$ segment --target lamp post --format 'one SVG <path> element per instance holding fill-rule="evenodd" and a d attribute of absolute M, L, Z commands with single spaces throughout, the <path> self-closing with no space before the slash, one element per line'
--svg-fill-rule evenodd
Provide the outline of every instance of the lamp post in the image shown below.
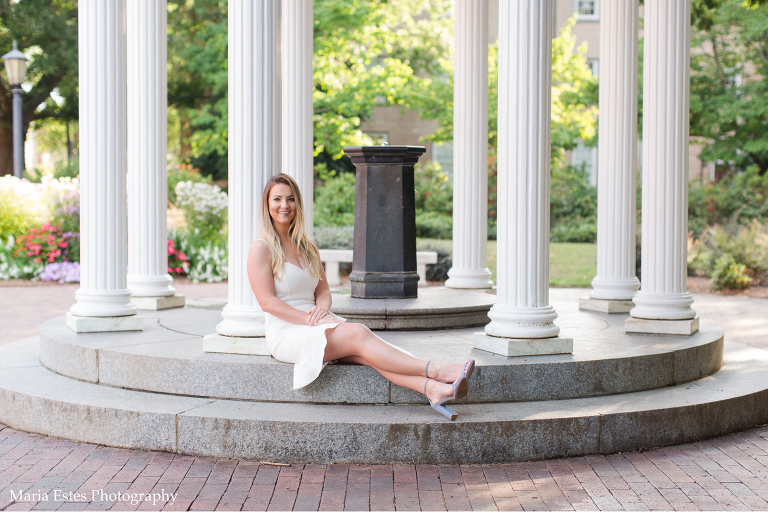
<path fill-rule="evenodd" d="M 6 54 L 2 56 L 5 66 L 8 80 L 13 96 L 13 143 L 14 175 L 18 178 L 22 177 L 23 148 L 22 145 L 22 104 L 21 95 L 22 91 L 21 86 L 25 79 L 27 64 L 27 60 L 23 54 L 17 48 L 17 41 L 13 40 L 12 50 Z"/>

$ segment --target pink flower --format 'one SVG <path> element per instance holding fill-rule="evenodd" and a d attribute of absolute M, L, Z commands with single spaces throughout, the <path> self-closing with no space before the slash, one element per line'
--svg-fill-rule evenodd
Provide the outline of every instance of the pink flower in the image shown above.
<path fill-rule="evenodd" d="M 185 253 L 181 252 L 180 252 L 178 256 L 180 260 L 187 261 L 187 257 Z"/>
<path fill-rule="evenodd" d="M 176 269 L 175 269 L 178 274 L 181 274 L 183 271 L 181 267 L 176 267 Z"/>

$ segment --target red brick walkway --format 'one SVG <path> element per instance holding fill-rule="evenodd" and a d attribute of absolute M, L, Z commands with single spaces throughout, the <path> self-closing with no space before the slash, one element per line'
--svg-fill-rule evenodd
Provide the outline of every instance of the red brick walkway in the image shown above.
<path fill-rule="evenodd" d="M 473 510 L 768 510 L 768 425 L 701 443 L 609 456 L 593 456 L 526 463 L 454 466 L 414 465 L 374 466 L 352 465 L 295 465 L 284 467 L 234 460 L 187 457 L 165 453 L 108 448 L 21 432 L 0 424 L 0 509 L 11 510 Z"/>

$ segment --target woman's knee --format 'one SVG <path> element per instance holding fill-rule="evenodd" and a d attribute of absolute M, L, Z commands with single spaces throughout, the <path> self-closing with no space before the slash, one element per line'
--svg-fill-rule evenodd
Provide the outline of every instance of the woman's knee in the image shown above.
<path fill-rule="evenodd" d="M 361 341 L 370 335 L 371 331 L 365 326 L 361 324 L 355 323 L 345 323 L 340 325 L 337 329 L 341 330 L 340 334 L 346 338 L 350 341 Z"/>

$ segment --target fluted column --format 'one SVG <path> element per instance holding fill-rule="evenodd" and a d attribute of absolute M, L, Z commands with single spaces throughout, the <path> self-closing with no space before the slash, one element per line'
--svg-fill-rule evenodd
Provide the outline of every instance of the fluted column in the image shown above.
<path fill-rule="evenodd" d="M 490 279 L 491 273 L 487 266 L 487 177 L 488 129 L 488 0 L 464 0 L 456 3 L 455 22 L 454 125 L 453 258 L 453 265 L 448 274 L 449 278 L 444 285 L 451 288 L 490 288 L 494 285 Z"/>
<path fill-rule="evenodd" d="M 693 300 L 687 289 L 687 242 L 689 103 L 690 25 L 690 0 L 649 0 L 645 2 L 643 102 L 643 136 L 641 270 L 642 280 L 641 289 L 633 299 L 636 305 L 629 313 L 635 319 L 668 320 L 692 320 L 696 314 L 690 307 Z M 627 327 L 638 324 L 632 318 L 627 321 Z"/>
<path fill-rule="evenodd" d="M 282 0 L 282 160 L 284 172 L 296 179 L 304 199 L 305 218 L 307 231 L 311 236 L 313 225 L 313 38 L 314 34 L 313 11 L 313 2 L 304 0 Z"/>
<path fill-rule="evenodd" d="M 176 306 L 184 305 L 183 298 L 161 299 L 175 295 L 172 278 L 168 273 L 166 212 L 167 201 L 167 0 L 131 0 L 126 6 L 128 80 L 127 95 L 128 112 L 127 116 L 128 216 L 128 287 L 132 290 L 134 304 L 141 309 L 162 309 L 169 306 L 169 300 Z"/>
<path fill-rule="evenodd" d="M 127 239 L 126 228 L 126 65 L 125 0 L 79 0 L 78 5 L 78 47 L 80 104 L 81 237 L 81 278 L 80 287 L 75 294 L 77 302 L 67 316 L 67 326 L 78 332 L 141 329 L 141 318 L 134 316 L 137 310 L 130 302 L 131 293 L 126 282 Z"/>
<path fill-rule="evenodd" d="M 551 88 L 552 0 L 516 0 L 500 2 L 499 17 L 498 195 L 497 280 L 497 302 L 489 312 L 490 322 L 485 328 L 486 335 L 475 336 L 473 346 L 509 355 L 559 353 L 572 351 L 572 340 L 559 338 L 547 341 L 535 340 L 558 337 L 559 329 L 553 322 L 558 316 L 549 303 L 549 204 L 550 190 Z M 525 340 L 503 342 L 502 337 Z"/>
<path fill-rule="evenodd" d="M 228 24 L 229 64 L 229 169 L 228 255 L 229 259 L 228 302 L 222 313 L 223 321 L 216 327 L 220 335 L 240 337 L 259 337 L 265 334 L 264 314 L 258 304 L 248 281 L 246 265 L 250 245 L 260 235 L 259 212 L 262 190 L 269 178 L 281 171 L 280 159 L 281 155 L 280 22 L 280 2 L 243 0 L 229 0 Z"/>
<path fill-rule="evenodd" d="M 592 281 L 593 290 L 588 295 L 594 301 L 580 302 L 583 309 L 596 309 L 607 312 L 627 312 L 632 306 L 631 300 L 640 284 L 635 274 L 636 232 L 636 179 L 638 51 L 638 33 L 639 3 L 632 0 L 604 0 L 601 5 L 600 43 L 599 146 L 598 152 L 597 275 Z"/>

